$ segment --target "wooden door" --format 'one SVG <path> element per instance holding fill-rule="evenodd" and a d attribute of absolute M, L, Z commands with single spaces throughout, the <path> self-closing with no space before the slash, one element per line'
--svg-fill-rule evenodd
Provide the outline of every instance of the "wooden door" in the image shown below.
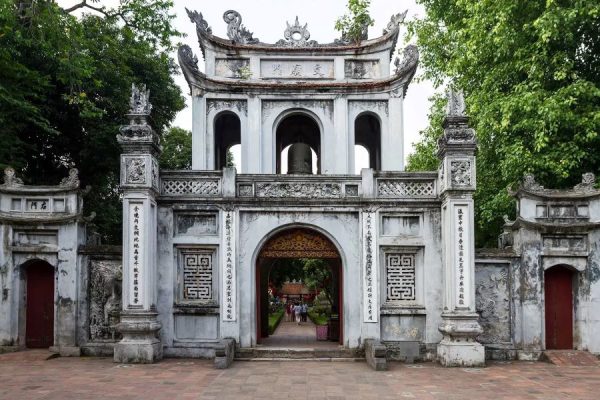
<path fill-rule="evenodd" d="M 546 349 L 573 349 L 573 303 L 572 274 L 570 270 L 561 266 L 548 269 L 545 273 L 545 320 L 546 342 Z"/>
<path fill-rule="evenodd" d="M 53 345 L 54 337 L 53 333 L 54 321 L 54 268 L 45 262 L 36 262 L 28 267 L 26 271 L 27 277 L 27 290 L 26 294 L 27 298 L 26 311 L 26 346 L 29 348 L 47 348 Z"/>

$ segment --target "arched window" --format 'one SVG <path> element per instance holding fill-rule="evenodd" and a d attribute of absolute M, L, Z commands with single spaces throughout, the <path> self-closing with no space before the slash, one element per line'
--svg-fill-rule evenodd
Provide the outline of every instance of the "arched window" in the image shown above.
<path fill-rule="evenodd" d="M 241 144 L 241 125 L 239 117 L 235 113 L 226 111 L 216 116 L 214 124 L 215 162 L 215 169 L 222 169 L 227 166 L 227 153 L 233 146 Z M 237 166 L 239 171 L 241 164 Z"/>
<path fill-rule="evenodd" d="M 312 151 L 313 160 L 313 165 L 316 165 L 316 169 L 313 167 L 312 172 L 320 173 L 320 130 L 316 121 L 307 115 L 299 113 L 287 116 L 279 124 L 276 131 L 276 173 L 283 173 L 282 164 L 287 164 L 287 151 L 284 156 L 284 149 L 295 143 L 303 143 L 309 146 Z M 284 171 L 287 172 L 287 165 Z M 285 161 L 281 161 L 285 158 Z"/>
<path fill-rule="evenodd" d="M 379 171 L 381 167 L 381 159 L 380 155 L 381 151 L 381 126 L 379 120 L 375 115 L 368 113 L 364 113 L 355 118 L 355 144 L 364 147 L 368 154 L 368 167 Z M 355 166 L 358 166 L 358 160 L 355 158 Z M 356 145 L 355 147 L 355 155 L 356 157 Z"/>

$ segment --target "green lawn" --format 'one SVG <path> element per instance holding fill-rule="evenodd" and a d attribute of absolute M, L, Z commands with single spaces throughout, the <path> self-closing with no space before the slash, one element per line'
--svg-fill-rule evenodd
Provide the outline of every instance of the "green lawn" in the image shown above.
<path fill-rule="evenodd" d="M 284 313 L 284 309 L 282 308 L 274 313 L 270 313 L 269 316 L 269 335 L 273 334 L 283 317 Z"/>

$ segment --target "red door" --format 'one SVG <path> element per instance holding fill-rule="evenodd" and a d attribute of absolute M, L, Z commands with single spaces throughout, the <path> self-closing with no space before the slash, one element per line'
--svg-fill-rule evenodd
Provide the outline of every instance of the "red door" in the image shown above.
<path fill-rule="evenodd" d="M 37 262 L 27 267 L 27 285 L 26 332 L 26 346 L 29 348 L 47 348 L 53 345 L 54 305 L 54 268 L 45 262 Z"/>
<path fill-rule="evenodd" d="M 572 275 L 571 271 L 564 267 L 559 266 L 548 269 L 545 273 L 545 320 L 546 342 L 546 349 L 573 349 L 573 306 L 572 283 Z"/>

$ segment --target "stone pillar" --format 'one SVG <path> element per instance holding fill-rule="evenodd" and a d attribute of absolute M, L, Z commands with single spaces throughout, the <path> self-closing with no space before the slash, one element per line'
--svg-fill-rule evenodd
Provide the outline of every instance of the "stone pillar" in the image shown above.
<path fill-rule="evenodd" d="M 208 170 L 207 153 L 206 100 L 203 92 L 195 88 L 192 91 L 192 169 L 197 170 Z"/>
<path fill-rule="evenodd" d="M 386 171 L 402 171 L 404 168 L 404 143 L 403 120 L 403 95 L 402 93 L 392 96 L 389 100 L 389 119 L 388 128 L 386 131 L 382 123 L 381 140 L 381 170 Z"/>
<path fill-rule="evenodd" d="M 444 278 L 445 283 L 443 321 L 438 328 L 444 337 L 438 346 L 438 359 L 443 366 L 483 366 L 485 362 L 485 348 L 475 340 L 482 331 L 475 308 L 474 251 L 474 215 L 472 195 L 476 187 L 475 166 L 476 141 L 474 131 L 468 127 L 468 118 L 464 112 L 464 100 L 461 93 L 450 89 L 447 112 L 443 123 L 444 133 L 438 143 L 438 156 L 441 161 L 439 174 L 440 178 L 439 182 L 442 201 L 442 227 Z"/>
<path fill-rule="evenodd" d="M 149 93 L 144 86 L 140 89 L 132 86 L 131 109 L 128 115 L 131 123 L 121 128 L 121 134 L 117 138 L 122 147 L 120 180 L 123 193 L 123 280 L 121 321 L 116 328 L 123 334 L 123 339 L 114 346 L 114 361 L 125 363 L 151 363 L 162 358 L 162 345 L 157 336 L 161 326 L 157 319 L 156 305 L 157 211 L 155 199 L 159 189 L 159 176 L 158 157 L 160 153 L 159 138 L 148 124 L 146 118 L 150 114 L 151 106 L 148 100 Z"/>

